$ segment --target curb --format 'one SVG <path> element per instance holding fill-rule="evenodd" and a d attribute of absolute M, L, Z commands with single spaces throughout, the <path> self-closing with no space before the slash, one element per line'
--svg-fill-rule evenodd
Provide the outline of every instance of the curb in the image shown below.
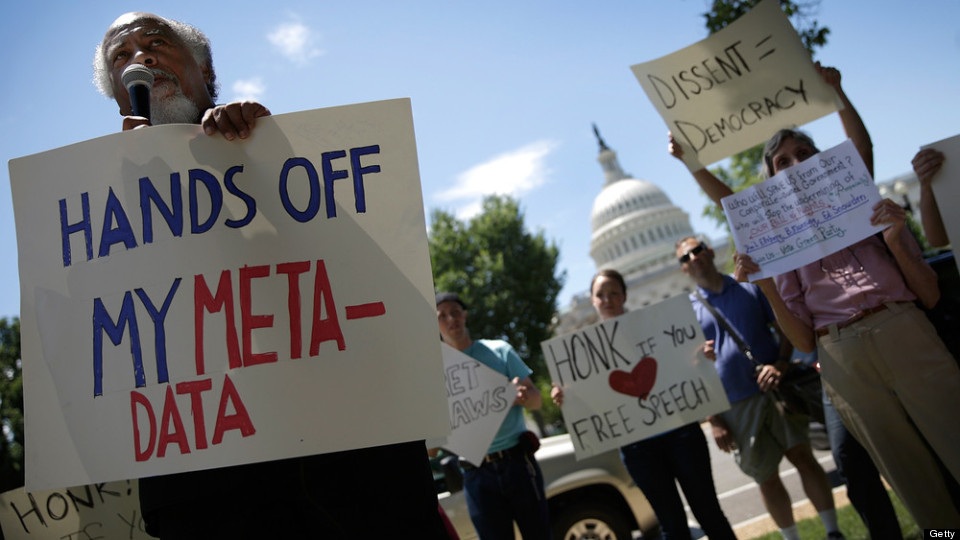
<path fill-rule="evenodd" d="M 771 533 L 775 533 L 780 530 L 768 513 L 733 525 L 734 532 L 737 538 L 744 540 L 756 538 Z M 819 516 L 818 513 L 808 498 L 793 504 L 793 513 L 796 521 Z M 847 494 L 847 490 L 845 484 L 832 489 L 835 507 L 839 509 L 850 504 Z"/>

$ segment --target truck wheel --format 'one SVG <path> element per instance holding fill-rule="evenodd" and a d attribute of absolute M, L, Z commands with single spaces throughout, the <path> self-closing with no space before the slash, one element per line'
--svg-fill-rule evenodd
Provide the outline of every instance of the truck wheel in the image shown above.
<path fill-rule="evenodd" d="M 585 504 L 581 504 L 564 510 L 561 515 L 552 516 L 553 534 L 554 540 L 631 540 L 632 536 L 631 527 L 628 520 L 621 515 L 605 508 L 596 508 Z"/>

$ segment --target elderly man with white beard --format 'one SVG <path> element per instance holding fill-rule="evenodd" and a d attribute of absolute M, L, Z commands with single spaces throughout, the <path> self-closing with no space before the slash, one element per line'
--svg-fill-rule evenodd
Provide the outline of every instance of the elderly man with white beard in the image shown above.
<path fill-rule="evenodd" d="M 373 537 L 388 536 L 448 539 L 437 509 L 437 498 L 423 440 L 362 449 L 139 479 L 141 510 L 148 534 L 164 539 Z M 119 107 L 123 131 L 170 123 L 200 124 L 207 135 L 221 134 L 228 142 L 248 139 L 258 118 L 272 114 L 264 105 L 250 100 L 216 105 L 217 87 L 209 40 L 194 26 L 148 13 L 132 12 L 120 16 L 110 25 L 96 51 L 94 59 L 94 82 L 103 95 L 114 99 Z M 149 117 L 137 115 L 122 76 L 132 66 L 147 76 L 143 84 L 149 88 Z"/>

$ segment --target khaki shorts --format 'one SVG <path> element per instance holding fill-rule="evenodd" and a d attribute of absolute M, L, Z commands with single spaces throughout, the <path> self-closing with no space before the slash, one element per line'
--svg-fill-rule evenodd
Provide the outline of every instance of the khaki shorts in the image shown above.
<path fill-rule="evenodd" d="M 752 397 L 733 403 L 730 410 L 723 412 L 722 416 L 734 436 L 737 446 L 734 455 L 736 462 L 742 471 L 759 483 L 776 473 L 786 451 L 801 444 L 809 444 L 809 419 L 806 415 L 782 414 L 774 402 L 761 392 Z"/>

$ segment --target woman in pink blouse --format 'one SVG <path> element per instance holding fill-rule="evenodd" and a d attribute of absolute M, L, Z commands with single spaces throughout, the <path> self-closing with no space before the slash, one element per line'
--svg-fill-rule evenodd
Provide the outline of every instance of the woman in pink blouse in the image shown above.
<path fill-rule="evenodd" d="M 781 328 L 796 347 L 805 353 L 817 349 L 826 391 L 847 426 L 861 443 L 922 528 L 960 527 L 960 513 L 946 486 L 960 478 L 960 433 L 954 415 L 960 411 L 960 369 L 917 303 L 930 308 L 940 299 L 936 273 L 924 260 L 919 246 L 906 226 L 905 210 L 887 198 L 875 206 L 870 224 L 888 226 L 880 233 L 789 273 L 757 281 L 773 308 Z M 794 130 L 781 130 L 765 145 L 763 172 L 768 177 L 816 155 L 819 151 L 809 136 Z M 873 175 L 872 143 L 863 122 L 841 88 L 839 71 L 818 66 L 823 79 L 835 88 L 844 106 L 839 113 L 844 129 Z M 716 204 L 733 191 L 705 168 L 692 173 L 695 179 Z M 735 276 L 742 281 L 760 268 L 748 255 L 737 253 Z M 683 152 L 671 136 L 670 152 L 678 158 Z"/>

